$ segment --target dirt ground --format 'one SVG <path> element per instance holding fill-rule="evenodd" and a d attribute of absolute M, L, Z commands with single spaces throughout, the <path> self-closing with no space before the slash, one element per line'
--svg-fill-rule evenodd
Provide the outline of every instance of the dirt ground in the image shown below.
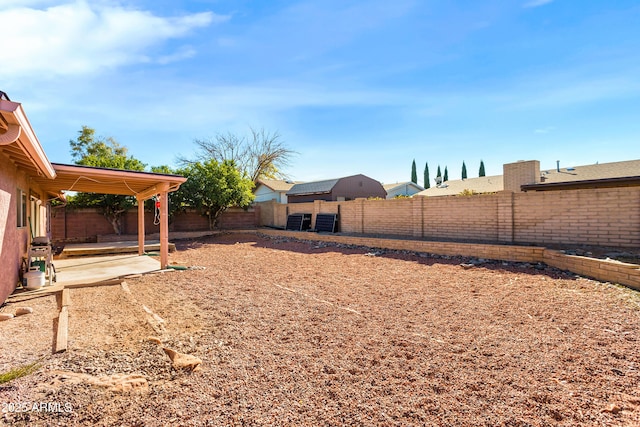
<path fill-rule="evenodd" d="M 34 313 L 0 323 L 0 372 L 40 359 L 42 367 L 35 373 L 0 386 L 1 421 L 16 426 L 80 425 L 85 426 L 321 425 L 446 426 L 639 426 L 640 422 L 640 293 L 537 265 L 490 262 L 470 266 L 468 258 L 444 257 L 261 237 L 254 234 L 227 234 L 201 240 L 177 242 L 178 251 L 171 254 L 171 262 L 191 269 L 129 279 L 122 285 L 70 290 L 68 352 L 51 355 L 58 302 L 55 297 L 40 298 L 2 308 L 9 312 L 19 306 L 34 307 Z M 132 391 L 119 392 L 78 378 L 101 378 L 115 374 L 133 374 L 138 382 Z M 203 364 L 194 372 L 174 369 L 162 346 L 200 358 Z M 160 346 L 147 338 L 158 337 Z"/>

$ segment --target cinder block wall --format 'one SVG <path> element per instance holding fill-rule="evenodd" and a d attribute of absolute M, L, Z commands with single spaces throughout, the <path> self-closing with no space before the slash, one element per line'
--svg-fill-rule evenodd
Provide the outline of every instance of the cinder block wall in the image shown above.
<path fill-rule="evenodd" d="M 53 209 L 51 220 L 51 240 L 58 243 L 65 242 L 69 243 L 76 242 L 97 242 L 97 235 L 110 235 L 115 233 L 109 221 L 96 209 L 69 209 L 64 207 Z M 231 209 L 223 213 L 218 221 L 219 228 L 228 229 L 255 228 L 260 224 L 261 208 L 246 210 L 240 209 Z M 194 211 L 189 211 L 176 215 L 174 220 L 169 226 L 170 231 L 204 231 L 209 229 L 208 218 Z M 132 209 L 124 215 L 122 222 L 122 235 L 133 235 L 138 233 L 137 209 Z M 154 212 L 145 212 L 145 234 L 159 233 L 159 226 L 154 225 Z"/>
<path fill-rule="evenodd" d="M 498 197 L 494 195 L 478 195 L 476 196 L 459 196 L 426 198 L 422 212 L 424 219 L 423 237 L 438 239 L 473 240 L 498 242 Z"/>
<path fill-rule="evenodd" d="M 570 243 L 619 247 L 627 247 L 640 246 L 640 188 L 605 188 L 601 189 L 592 189 L 522 193 L 514 195 L 514 242 L 527 242 L 532 241 L 544 244 L 572 242 Z"/>
<path fill-rule="evenodd" d="M 566 244 L 580 244 L 619 247 L 640 247 L 640 188 L 626 187 L 621 188 L 569 190 L 559 191 L 516 193 L 506 191 L 491 195 L 455 196 L 383 200 L 359 200 L 343 202 L 324 202 L 289 204 L 271 204 L 266 210 L 268 214 L 261 215 L 261 225 L 285 227 L 287 213 L 311 213 L 315 215 L 319 212 L 340 212 L 340 230 L 347 233 L 356 233 L 405 236 L 437 240 L 482 241 L 506 243 L 527 243 L 545 245 L 557 243 Z"/>

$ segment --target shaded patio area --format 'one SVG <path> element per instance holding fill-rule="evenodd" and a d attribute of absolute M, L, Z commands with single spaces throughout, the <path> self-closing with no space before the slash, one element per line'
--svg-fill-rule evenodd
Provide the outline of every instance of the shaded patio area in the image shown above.
<path fill-rule="evenodd" d="M 149 256 L 133 254 L 115 254 L 117 255 L 86 256 L 63 259 L 55 259 L 53 263 L 56 269 L 57 281 L 50 286 L 46 280 L 44 287 L 36 290 L 17 289 L 7 298 L 7 302 L 16 302 L 42 296 L 49 295 L 59 292 L 66 288 L 72 288 L 105 284 L 113 280 L 129 276 L 153 272 L 161 269 L 160 261 Z"/>
<path fill-rule="evenodd" d="M 76 285 L 83 284 L 87 285 L 132 275 L 152 272 L 160 269 L 160 262 L 152 257 L 127 254 L 122 254 L 118 255 L 85 257 L 77 257 L 65 259 L 59 259 L 54 261 L 57 273 L 57 285 L 62 286 Z"/>

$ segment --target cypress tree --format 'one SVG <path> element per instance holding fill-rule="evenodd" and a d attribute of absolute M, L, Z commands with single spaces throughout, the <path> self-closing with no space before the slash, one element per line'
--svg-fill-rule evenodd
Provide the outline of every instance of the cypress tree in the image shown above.
<path fill-rule="evenodd" d="M 444 182 L 448 181 L 448 171 L 446 165 L 444 171 L 443 182 Z"/>
<path fill-rule="evenodd" d="M 485 167 L 483 161 L 481 160 L 479 171 L 479 177 L 484 177 L 485 175 Z"/>
<path fill-rule="evenodd" d="M 462 169 L 462 173 L 461 175 L 463 180 L 466 179 L 467 179 L 467 171 L 466 166 L 464 160 L 463 162 Z"/>
<path fill-rule="evenodd" d="M 411 182 L 417 184 L 417 172 L 415 160 L 414 158 L 412 165 L 411 176 Z"/>
<path fill-rule="evenodd" d="M 425 164 L 424 175 L 424 188 L 426 189 L 430 188 L 429 176 L 429 172 L 428 163 Z"/>
<path fill-rule="evenodd" d="M 442 176 L 441 172 L 440 165 L 438 165 L 436 177 L 436 182 L 438 182 L 438 178 L 440 178 L 441 183 Z"/>

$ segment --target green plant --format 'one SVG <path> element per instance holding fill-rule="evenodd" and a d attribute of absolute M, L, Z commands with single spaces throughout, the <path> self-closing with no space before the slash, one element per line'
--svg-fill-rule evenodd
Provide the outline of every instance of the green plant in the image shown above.
<path fill-rule="evenodd" d="M 7 383 L 15 379 L 26 376 L 36 371 L 40 368 L 40 364 L 38 362 L 34 362 L 29 364 L 20 366 L 12 369 L 4 373 L 0 373 L 0 384 Z"/>
<path fill-rule="evenodd" d="M 411 182 L 417 184 L 417 173 L 415 159 L 414 159 L 412 163 L 411 176 Z"/>
<path fill-rule="evenodd" d="M 473 190 L 467 189 L 465 189 L 459 193 L 459 195 L 464 196 L 471 196 L 479 194 L 479 193 Z"/>

